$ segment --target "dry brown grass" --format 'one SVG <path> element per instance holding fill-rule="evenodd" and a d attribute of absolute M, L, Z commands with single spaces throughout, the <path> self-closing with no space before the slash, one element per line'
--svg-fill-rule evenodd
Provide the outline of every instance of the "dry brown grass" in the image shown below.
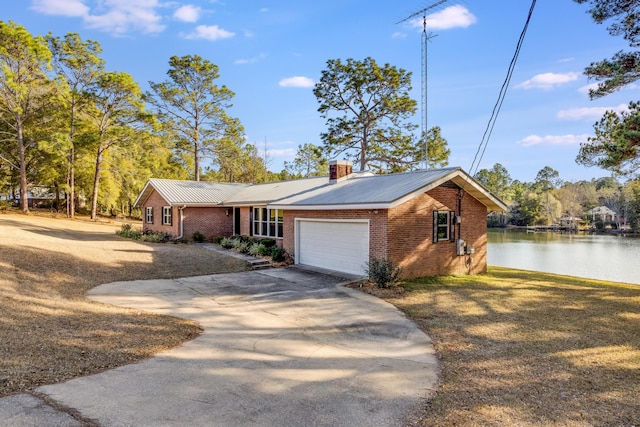
<path fill-rule="evenodd" d="M 0 396 L 31 389 L 40 385 L 53 383 L 137 361 L 193 338 L 201 331 L 195 322 L 91 302 L 84 297 L 85 292 L 96 285 L 117 281 L 160 278 L 172 278 L 246 270 L 245 262 L 193 245 L 177 244 L 152 244 L 136 242 L 119 237 L 114 233 L 121 227 L 118 223 L 68 219 L 6 213 L 0 213 Z"/>
<path fill-rule="evenodd" d="M 640 422 L 640 286 L 593 281 L 540 273 L 520 271 L 494 267 L 484 276 L 444 277 L 405 283 L 406 292 L 388 300 L 401 309 L 432 337 L 442 364 L 442 379 L 436 395 L 423 413 L 422 426 L 637 426 Z"/>

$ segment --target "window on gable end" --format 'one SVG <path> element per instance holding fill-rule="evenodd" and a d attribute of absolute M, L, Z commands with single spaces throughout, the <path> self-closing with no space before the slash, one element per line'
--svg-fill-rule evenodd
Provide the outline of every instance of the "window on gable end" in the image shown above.
<path fill-rule="evenodd" d="M 153 224 L 154 222 L 154 214 L 153 207 L 149 206 L 145 208 L 145 222 L 149 224 Z"/>
<path fill-rule="evenodd" d="M 455 241 L 455 221 L 456 219 L 454 211 L 433 211 L 433 242 L 435 243 L 445 241 Z"/>
<path fill-rule="evenodd" d="M 165 225 L 172 225 L 172 210 L 171 206 L 164 206 L 162 209 L 162 224 Z"/>

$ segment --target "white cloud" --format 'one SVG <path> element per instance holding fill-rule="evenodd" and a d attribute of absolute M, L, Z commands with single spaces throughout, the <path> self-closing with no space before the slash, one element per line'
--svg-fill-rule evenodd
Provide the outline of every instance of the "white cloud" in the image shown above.
<path fill-rule="evenodd" d="M 548 135 L 544 136 L 534 135 L 530 135 L 518 142 L 518 144 L 526 147 L 535 146 L 548 146 L 571 145 L 577 145 L 586 142 L 591 135 L 586 134 L 578 135 L 566 134 L 568 135 Z"/>
<path fill-rule="evenodd" d="M 579 92 L 586 95 L 589 95 L 590 90 L 596 90 L 598 87 L 599 83 L 593 83 L 579 88 Z"/>
<path fill-rule="evenodd" d="M 403 39 L 407 37 L 406 33 L 400 32 L 394 32 L 392 35 L 392 39 Z"/>
<path fill-rule="evenodd" d="M 88 15 L 89 9 L 82 0 L 34 0 L 31 9 L 37 12 L 49 15 L 53 15 L 73 17 L 82 17 Z"/>
<path fill-rule="evenodd" d="M 196 27 L 195 31 L 189 34 L 183 35 L 184 38 L 191 39 L 203 39 L 211 41 L 215 41 L 221 39 L 231 38 L 231 37 L 235 36 L 235 33 L 225 30 L 215 25 L 208 26 L 204 25 L 200 25 Z"/>
<path fill-rule="evenodd" d="M 183 22 L 196 22 L 199 20 L 201 12 L 202 11 L 200 7 L 192 5 L 185 5 L 177 9 L 176 9 L 173 15 L 174 18 Z"/>
<path fill-rule="evenodd" d="M 601 118 L 606 111 L 615 111 L 616 113 L 620 113 L 624 111 L 628 111 L 628 104 L 622 104 L 612 107 L 596 107 L 580 108 L 560 110 L 557 115 L 558 118 L 564 120 L 581 120 L 585 119 L 596 120 Z"/>
<path fill-rule="evenodd" d="M 285 78 L 279 81 L 279 85 L 282 87 L 305 87 L 303 88 L 313 87 L 315 83 L 313 80 L 307 77 L 299 76 L 292 76 L 294 77 Z"/>
<path fill-rule="evenodd" d="M 461 5 L 453 5 L 455 6 L 450 6 L 440 11 L 426 16 L 426 23 L 427 29 L 436 30 L 443 30 L 455 28 L 465 28 L 475 23 L 477 19 L 468 9 Z M 420 29 L 424 28 L 423 18 L 421 17 L 410 21 L 412 26 Z"/>
<path fill-rule="evenodd" d="M 35 0 L 33 4 L 32 9 L 40 13 L 51 15 L 80 17 L 88 28 L 95 29 L 120 35 L 135 30 L 145 33 L 154 33 L 163 31 L 165 26 L 161 24 L 161 17 L 155 10 L 164 6 L 157 0 L 104 0 L 98 3 L 94 11 L 85 4 L 86 0 Z"/>
<path fill-rule="evenodd" d="M 262 52 L 261 54 L 257 56 L 252 58 L 240 59 L 234 61 L 234 63 L 240 65 L 257 63 L 268 56 Z"/>
<path fill-rule="evenodd" d="M 528 89 L 537 88 L 547 90 L 553 89 L 556 86 L 577 80 L 580 74 L 575 72 L 561 74 L 555 73 L 547 73 L 539 74 L 528 80 L 516 86 L 518 88 Z"/>

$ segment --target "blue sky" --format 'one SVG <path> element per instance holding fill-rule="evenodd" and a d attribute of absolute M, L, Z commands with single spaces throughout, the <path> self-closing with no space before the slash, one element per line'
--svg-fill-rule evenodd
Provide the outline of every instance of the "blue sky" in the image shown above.
<path fill-rule="evenodd" d="M 149 81 L 165 81 L 170 56 L 197 54 L 219 66 L 219 81 L 236 93 L 229 114 L 241 120 L 249 142 L 269 151 L 269 170 L 280 171 L 284 161 L 294 158 L 298 145 L 309 143 L 321 145 L 320 136 L 326 124 L 319 114 L 313 87 L 329 59 L 363 59 L 370 56 L 380 64 L 387 63 L 412 72 L 413 98 L 421 102 L 421 17 L 398 24 L 403 19 L 437 1 L 407 0 L 399 2 L 377 2 L 361 0 L 210 0 L 16 0 L 3 2 L 2 20 L 21 24 L 34 35 L 78 33 L 101 44 L 107 70 L 129 72 L 146 91 Z M 575 164 L 579 147 L 593 132 L 593 125 L 607 109 L 619 110 L 638 97 L 638 87 L 632 86 L 599 100 L 590 101 L 586 92 L 591 82 L 581 73 L 591 62 L 607 58 L 628 45 L 619 37 L 609 36 L 604 25 L 596 25 L 586 12 L 587 7 L 568 0 L 538 0 L 512 80 L 480 166 L 487 169 L 500 162 L 515 179 L 531 182 L 545 165 L 556 169 L 564 180 L 573 181 L 610 175 L 605 171 Z M 449 0 L 429 11 L 427 29 L 433 36 L 428 46 L 428 127 L 440 126 L 451 151 L 449 164 L 469 170 L 489 119 L 531 4 L 528 0 Z M 420 124 L 420 112 L 413 121 Z"/>

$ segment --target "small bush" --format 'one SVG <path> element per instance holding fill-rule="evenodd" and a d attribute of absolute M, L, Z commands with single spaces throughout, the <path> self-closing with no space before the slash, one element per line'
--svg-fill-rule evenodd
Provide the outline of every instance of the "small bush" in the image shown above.
<path fill-rule="evenodd" d="M 228 249 L 234 248 L 236 240 L 232 238 L 222 238 L 219 243 L 223 248 Z"/>
<path fill-rule="evenodd" d="M 205 237 L 201 232 L 197 231 L 195 231 L 192 235 L 192 240 L 195 242 L 200 243 L 204 242 L 205 238 Z"/>
<path fill-rule="evenodd" d="M 366 272 L 370 281 L 376 284 L 380 288 L 388 288 L 395 284 L 399 279 L 401 272 L 401 268 L 397 266 L 391 261 L 384 259 L 378 259 L 374 258 L 366 267 Z"/>
<path fill-rule="evenodd" d="M 244 253 L 244 254 L 248 253 L 250 245 L 252 245 L 248 242 L 244 241 L 239 241 L 239 240 L 235 242 L 235 247 L 240 253 Z"/>
<path fill-rule="evenodd" d="M 160 232 L 152 232 L 154 233 L 149 233 L 145 234 L 142 236 L 142 240 L 147 242 L 154 243 L 162 243 L 166 242 L 170 240 L 170 236 L 164 233 Z"/>
<path fill-rule="evenodd" d="M 214 236 L 211 240 L 212 243 L 220 245 L 222 240 L 225 238 L 222 236 Z"/>
<path fill-rule="evenodd" d="M 273 246 L 271 249 L 271 254 L 270 252 L 271 257 L 274 262 L 281 262 L 285 260 L 285 257 L 286 253 L 284 249 L 277 246 Z"/>
<path fill-rule="evenodd" d="M 124 238 L 128 238 L 134 240 L 141 240 L 143 233 L 140 229 L 134 229 L 132 225 L 128 223 L 124 223 L 119 231 L 116 231 L 116 234 Z"/>
<path fill-rule="evenodd" d="M 268 248 L 271 248 L 276 245 L 276 240 L 269 238 L 261 238 L 263 239 L 259 239 L 258 242 Z"/>
<path fill-rule="evenodd" d="M 256 242 L 249 246 L 248 253 L 253 256 L 260 256 L 265 255 L 268 253 L 266 248 L 263 244 Z"/>

